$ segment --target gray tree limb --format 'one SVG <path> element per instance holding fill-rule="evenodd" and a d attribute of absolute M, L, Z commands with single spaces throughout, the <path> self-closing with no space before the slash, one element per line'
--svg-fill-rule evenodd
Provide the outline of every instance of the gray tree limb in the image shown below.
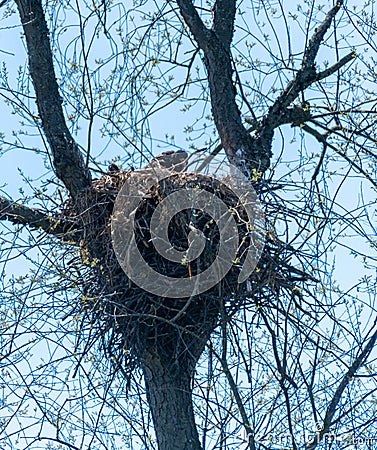
<path fill-rule="evenodd" d="M 291 123 L 302 123 L 311 118 L 310 111 L 292 104 L 297 99 L 298 95 L 315 82 L 327 77 L 341 68 L 355 57 L 354 52 L 350 53 L 335 64 L 322 72 L 316 72 L 315 61 L 321 44 L 326 33 L 329 29 L 334 18 L 343 5 L 344 1 L 339 0 L 327 14 L 324 20 L 315 30 L 304 52 L 301 67 L 279 96 L 261 121 L 253 124 L 254 135 L 252 136 L 242 123 L 240 112 L 236 103 L 236 92 L 233 76 L 232 60 L 230 48 L 233 36 L 236 7 L 236 0 L 217 0 L 213 8 L 214 18 L 211 30 L 205 26 L 191 0 L 177 0 L 181 15 L 188 26 L 199 47 L 203 51 L 211 97 L 212 112 L 214 117 L 215 124 L 220 136 L 222 146 L 225 150 L 230 161 L 243 170 L 263 172 L 269 167 L 272 154 L 272 141 L 275 129 L 284 124 Z"/>
<path fill-rule="evenodd" d="M 59 92 L 54 70 L 48 30 L 41 2 L 40 0 L 16 0 L 18 9 L 26 39 L 29 59 L 29 68 L 35 91 L 38 109 L 42 122 L 42 127 L 51 149 L 54 169 L 57 176 L 64 184 L 74 199 L 91 184 L 91 177 L 88 169 L 85 165 L 78 146 L 71 135 L 66 124 L 62 107 L 62 99 Z"/>
<path fill-rule="evenodd" d="M 214 22 L 211 30 L 205 26 L 191 0 L 177 0 L 180 11 L 185 22 L 189 27 L 198 45 L 203 51 L 210 91 L 212 110 L 216 127 L 219 133 L 223 147 L 230 161 L 234 164 L 248 172 L 252 169 L 265 171 L 270 163 L 271 150 L 262 147 L 259 140 L 253 139 L 244 126 L 236 102 L 236 90 L 232 79 L 233 72 L 230 48 L 232 39 L 236 8 L 236 0 L 217 0 L 214 6 Z"/>
<path fill-rule="evenodd" d="M 313 35 L 309 41 L 308 45 L 304 52 L 301 66 L 293 80 L 290 81 L 285 89 L 281 93 L 269 110 L 268 114 L 264 119 L 264 127 L 267 133 L 270 127 L 275 128 L 280 125 L 279 119 L 284 111 L 298 96 L 302 92 L 312 84 L 317 81 L 324 78 L 322 71 L 320 78 L 316 70 L 315 62 L 320 46 L 325 35 L 331 25 L 332 21 L 343 5 L 344 1 L 339 0 L 326 16 L 324 20 L 315 30 Z M 335 70 L 330 70 L 325 76 L 329 76 L 352 58 L 348 59 L 350 55 L 348 55 L 345 60 L 344 58 L 335 65 Z"/>
<path fill-rule="evenodd" d="M 214 7 L 213 30 L 219 39 L 223 44 L 226 48 L 230 48 L 232 40 L 234 28 L 234 23 L 236 11 L 236 2 L 232 0 L 216 0 Z"/>
<path fill-rule="evenodd" d="M 13 223 L 13 224 L 26 225 L 31 228 L 42 230 L 49 234 L 62 237 L 66 240 L 78 241 L 78 233 L 73 224 L 49 215 L 38 209 L 29 207 L 0 196 L 0 220 L 7 220 Z"/>

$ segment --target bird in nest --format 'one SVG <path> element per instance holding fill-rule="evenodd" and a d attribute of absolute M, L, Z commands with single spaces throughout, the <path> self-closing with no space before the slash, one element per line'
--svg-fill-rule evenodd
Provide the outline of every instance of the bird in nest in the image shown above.
<path fill-rule="evenodd" d="M 114 165 L 113 163 L 108 166 L 108 172 L 111 173 L 118 172 L 120 171 L 119 167 L 115 164 Z"/>
<path fill-rule="evenodd" d="M 189 156 L 187 152 L 183 150 L 176 151 L 170 151 L 164 152 L 159 155 L 155 157 L 147 164 L 146 168 L 150 168 L 154 169 L 161 168 L 165 168 L 177 172 L 186 172 L 188 165 L 188 160 Z"/>

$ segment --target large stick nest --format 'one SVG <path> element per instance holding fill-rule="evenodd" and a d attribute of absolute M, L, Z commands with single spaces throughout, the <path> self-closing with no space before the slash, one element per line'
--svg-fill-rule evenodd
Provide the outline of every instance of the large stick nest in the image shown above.
<path fill-rule="evenodd" d="M 202 230 L 206 238 L 206 245 L 200 257 L 190 263 L 174 263 L 163 258 L 154 248 L 150 232 L 150 220 L 157 205 L 172 192 L 197 186 L 219 197 L 235 214 L 240 245 L 233 266 L 226 276 L 212 289 L 190 298 L 163 298 L 146 292 L 129 280 L 117 261 L 111 239 L 111 215 L 116 197 L 123 184 L 130 178 L 130 172 L 117 172 L 108 174 L 93 182 L 92 188 L 81 200 L 79 205 L 65 208 L 65 214 L 75 218 L 82 231 L 81 251 L 83 261 L 90 266 L 92 276 L 87 279 L 86 293 L 82 308 L 103 333 L 111 332 L 114 339 L 110 344 L 109 352 L 113 355 L 115 343 L 129 354 L 140 358 L 145 350 L 157 350 L 160 356 L 186 361 L 188 353 L 194 361 L 201 353 L 206 341 L 219 322 L 220 317 L 230 316 L 246 303 L 262 304 L 275 299 L 283 289 L 297 295 L 296 281 L 307 279 L 305 274 L 288 263 L 292 250 L 268 233 L 264 251 L 256 269 L 246 283 L 238 284 L 238 277 L 250 240 L 247 214 L 236 195 L 222 183 L 206 176 L 196 174 L 176 173 L 163 182 L 154 186 L 141 201 L 135 217 L 135 235 L 139 250 L 147 264 L 158 272 L 178 279 L 193 276 L 202 271 L 211 264 L 216 256 L 219 244 L 219 229 L 205 212 L 194 210 L 185 210 L 174 216 L 169 226 L 169 238 L 172 245 L 179 250 L 187 249 L 190 224 Z"/>

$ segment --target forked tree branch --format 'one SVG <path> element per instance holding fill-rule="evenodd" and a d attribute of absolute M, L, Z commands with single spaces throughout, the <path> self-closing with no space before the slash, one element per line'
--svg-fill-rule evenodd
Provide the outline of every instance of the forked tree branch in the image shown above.
<path fill-rule="evenodd" d="M 302 130 L 310 134 L 317 139 L 319 143 L 323 144 L 323 149 L 319 161 L 315 170 L 312 176 L 312 181 L 315 181 L 323 162 L 325 154 L 327 148 L 331 148 L 334 152 L 346 160 L 355 172 L 362 174 L 375 188 L 377 188 L 377 184 L 374 178 L 365 171 L 362 166 L 357 164 L 354 158 L 347 156 L 346 152 L 342 151 L 334 145 L 329 143 L 326 138 L 333 132 L 337 133 L 336 132 L 339 128 L 338 126 L 330 129 L 328 129 L 326 133 L 322 134 L 318 131 L 307 124 L 298 124 Z M 318 122 L 311 120 L 315 125 L 320 126 Z"/>
<path fill-rule="evenodd" d="M 323 21 L 315 30 L 304 52 L 301 67 L 279 96 L 261 121 L 253 124 L 255 135 L 251 136 L 243 124 L 240 115 L 236 102 L 236 91 L 233 79 L 232 61 L 230 48 L 233 36 L 236 7 L 236 0 L 216 0 L 213 8 L 214 18 L 211 30 L 205 26 L 191 0 L 176 0 L 182 16 L 193 35 L 199 47 L 203 51 L 211 97 L 212 112 L 214 117 L 215 124 L 220 136 L 222 145 L 225 150 L 230 161 L 242 169 L 253 170 L 264 172 L 270 165 L 271 150 L 274 131 L 277 127 L 287 123 L 297 124 L 305 122 L 311 118 L 310 111 L 292 104 L 299 94 L 309 87 L 313 83 L 329 76 L 337 71 L 355 57 L 354 51 L 344 57 L 331 67 L 321 72 L 317 72 L 315 65 L 315 60 L 324 37 L 336 15 L 343 5 L 344 0 L 339 0 L 328 13 Z"/>
<path fill-rule="evenodd" d="M 353 52 L 342 59 L 327 71 L 317 73 L 315 65 L 315 60 L 318 54 L 319 49 L 323 39 L 337 13 L 338 13 L 344 2 L 343 0 L 339 0 L 326 16 L 324 20 L 315 30 L 305 50 L 301 66 L 293 80 L 290 81 L 287 86 L 279 96 L 270 108 L 268 113 L 263 122 L 266 129 L 275 128 L 280 126 L 279 119 L 284 111 L 298 96 L 302 92 L 315 82 L 330 75 L 352 59 L 355 56 Z"/>
<path fill-rule="evenodd" d="M 269 128 L 276 128 L 284 124 L 290 123 L 294 126 L 305 121 L 310 120 L 312 117 L 309 111 L 295 105 L 291 107 L 277 101 L 264 119 L 264 126 Z M 310 85 L 328 77 L 337 71 L 349 62 L 353 60 L 356 56 L 355 52 L 351 52 L 330 67 L 320 72 L 316 72 L 309 84 Z M 295 98 L 299 95 L 299 93 L 309 86 L 305 86 L 305 88 L 298 92 Z"/>
<path fill-rule="evenodd" d="M 60 95 L 54 69 L 48 30 L 41 2 L 40 0 L 16 0 L 18 9 L 26 39 L 29 61 L 29 68 L 35 91 L 38 109 L 42 122 L 42 127 L 51 149 L 53 160 L 54 170 L 57 176 L 64 184 L 74 199 L 91 184 L 91 179 L 89 171 L 86 167 L 78 146 L 71 135 L 66 124 L 62 107 L 62 99 Z"/>
<path fill-rule="evenodd" d="M 78 238 L 78 233 L 73 224 L 68 222 L 46 214 L 42 211 L 35 208 L 31 208 L 0 196 L 0 220 L 8 220 L 14 224 L 25 225 L 31 228 L 42 230 L 49 234 L 61 237 L 66 241 L 71 240 L 69 241 L 77 242 Z"/>

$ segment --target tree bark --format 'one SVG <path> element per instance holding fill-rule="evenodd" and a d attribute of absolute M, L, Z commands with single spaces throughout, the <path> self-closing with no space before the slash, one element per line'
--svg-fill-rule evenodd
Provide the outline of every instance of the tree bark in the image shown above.
<path fill-rule="evenodd" d="M 253 139 L 244 126 L 241 119 L 241 115 L 236 102 L 236 89 L 232 79 L 233 72 L 230 47 L 233 35 L 234 22 L 236 10 L 236 2 L 232 0 L 220 0 L 215 3 L 214 10 L 214 22 L 211 30 L 205 26 L 191 0 L 177 0 L 180 11 L 186 23 L 189 27 L 199 47 L 203 50 L 211 99 L 212 111 L 216 127 L 229 160 L 248 175 L 253 169 L 264 172 L 270 166 L 271 146 L 273 132 L 264 135 L 260 138 Z"/>
<path fill-rule="evenodd" d="M 273 131 L 268 134 L 255 138 L 251 136 L 242 123 L 241 116 L 236 101 L 236 90 L 232 80 L 232 69 L 230 56 L 230 52 L 226 51 L 221 43 L 214 36 L 211 50 L 208 51 L 204 59 L 207 70 L 207 74 L 210 91 L 213 117 L 224 148 L 231 163 L 237 166 L 249 176 L 253 169 L 259 172 L 265 172 L 270 165 L 270 159 L 272 155 L 271 146 Z"/>
<path fill-rule="evenodd" d="M 29 68 L 35 91 L 38 109 L 41 119 L 43 130 L 50 146 L 53 159 L 54 170 L 58 178 L 62 181 L 73 198 L 77 198 L 81 193 L 91 185 L 91 176 L 77 144 L 74 140 L 66 124 L 62 107 L 62 99 L 60 95 L 54 69 L 49 37 L 49 33 L 42 5 L 40 0 L 16 0 L 17 5 L 26 39 L 29 61 Z"/>
<path fill-rule="evenodd" d="M 31 208 L 25 205 L 21 204 L 0 196 L 0 220 L 8 220 L 14 224 L 26 225 L 33 229 L 37 229 L 42 230 L 49 234 L 57 236 L 64 241 L 69 241 L 72 243 L 77 243 L 80 239 L 80 233 L 78 232 L 74 223 L 47 214 L 41 210 L 36 208 Z"/>
<path fill-rule="evenodd" d="M 151 411 L 158 443 L 159 450 L 202 450 L 195 422 L 192 401 L 192 387 L 191 389 L 192 376 L 191 371 L 178 367 L 173 364 L 168 364 L 154 355 L 150 355 L 145 357 L 143 369 L 145 378 L 147 396 Z"/>

